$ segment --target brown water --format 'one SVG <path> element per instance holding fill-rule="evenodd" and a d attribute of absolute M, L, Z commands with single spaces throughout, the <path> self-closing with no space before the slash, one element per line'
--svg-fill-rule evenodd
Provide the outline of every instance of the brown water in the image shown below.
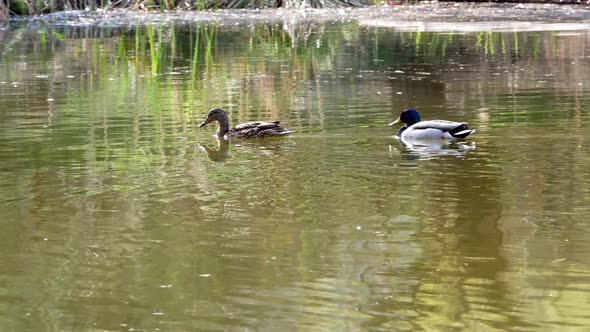
<path fill-rule="evenodd" d="M 132 24 L 24 22 L 0 29 L 0 331 L 245 331 L 301 330 L 306 331 L 586 331 L 590 325 L 590 32 L 571 24 L 567 30 L 527 31 L 473 31 L 477 24 L 451 25 L 454 29 L 404 29 L 393 21 L 311 19 L 296 21 L 234 20 L 218 21 L 157 20 Z M 388 124 L 405 107 L 417 107 L 424 119 L 466 120 L 478 131 L 468 139 L 447 145 L 406 146 L 394 139 Z M 286 139 L 220 142 L 213 137 L 214 126 L 195 129 L 211 107 L 225 107 L 233 123 L 257 119 L 279 120 L 297 133 Z"/>

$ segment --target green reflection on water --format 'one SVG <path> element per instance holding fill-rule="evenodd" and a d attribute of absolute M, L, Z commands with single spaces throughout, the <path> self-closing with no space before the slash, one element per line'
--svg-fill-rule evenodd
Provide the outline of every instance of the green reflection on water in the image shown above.
<path fill-rule="evenodd" d="M 2 31 L 0 54 L 0 129 L 1 163 L 0 325 L 8 330 L 230 329 L 398 330 L 550 330 L 563 326 L 580 331 L 588 322 L 587 218 L 589 209 L 588 152 L 588 49 L 586 36 L 539 32 L 506 33 L 488 32 L 462 33 L 404 32 L 389 28 L 368 28 L 355 23 L 305 21 L 297 24 L 257 23 L 230 25 L 173 23 L 125 27 L 17 27 Z M 425 119 L 440 118 L 469 121 L 478 131 L 466 144 L 408 147 L 394 140 L 387 125 L 403 107 L 417 107 Z M 211 106 L 225 107 L 233 124 L 257 119 L 282 121 L 297 133 L 286 140 L 216 141 L 211 128 L 195 129 Z"/>

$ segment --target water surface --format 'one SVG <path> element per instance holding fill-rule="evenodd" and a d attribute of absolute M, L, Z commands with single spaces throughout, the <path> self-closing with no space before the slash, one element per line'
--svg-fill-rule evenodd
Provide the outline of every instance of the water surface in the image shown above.
<path fill-rule="evenodd" d="M 399 15 L 384 21 L 310 17 L 301 19 L 204 20 L 181 17 L 129 23 L 31 21 L 0 29 L 0 325 L 4 331 L 165 331 L 223 330 L 390 331 L 584 331 L 590 323 L 589 187 L 590 34 L 579 16 L 568 29 L 517 29 L 495 29 L 462 21 L 446 29 L 397 24 Z M 457 143 L 407 146 L 395 139 L 388 125 L 405 107 L 418 108 L 423 118 L 468 121 L 478 132 Z M 224 107 L 233 123 L 255 120 L 278 120 L 297 133 L 287 139 L 226 141 L 213 138 L 214 126 L 196 128 L 211 107 Z M 564 23 L 551 17 L 546 24 Z"/>

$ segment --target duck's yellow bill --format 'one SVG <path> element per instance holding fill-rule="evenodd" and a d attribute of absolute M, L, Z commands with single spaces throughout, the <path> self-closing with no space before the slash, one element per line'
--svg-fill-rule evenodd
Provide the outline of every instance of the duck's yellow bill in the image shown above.
<path fill-rule="evenodd" d="M 395 121 L 391 122 L 388 126 L 392 126 L 396 124 L 401 122 L 401 117 L 398 117 Z"/>

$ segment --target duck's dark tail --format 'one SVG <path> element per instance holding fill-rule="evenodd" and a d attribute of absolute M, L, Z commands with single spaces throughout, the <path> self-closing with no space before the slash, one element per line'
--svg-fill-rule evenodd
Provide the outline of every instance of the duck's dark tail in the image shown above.
<path fill-rule="evenodd" d="M 450 135 L 456 138 L 464 138 L 475 131 L 474 129 L 470 129 L 466 124 L 461 124 L 461 125 L 449 131 Z"/>

